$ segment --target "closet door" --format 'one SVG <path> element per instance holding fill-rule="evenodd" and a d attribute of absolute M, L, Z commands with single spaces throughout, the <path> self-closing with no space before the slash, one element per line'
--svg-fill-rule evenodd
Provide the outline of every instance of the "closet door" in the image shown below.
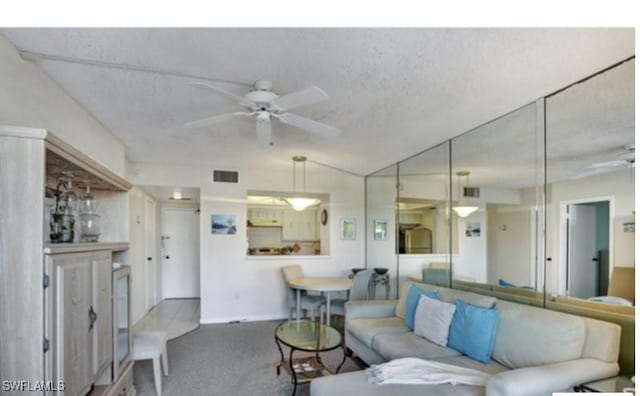
<path fill-rule="evenodd" d="M 92 356 L 93 344 L 90 329 L 90 314 L 92 306 L 92 266 L 91 255 L 86 253 L 52 255 L 56 276 L 56 340 L 55 344 L 56 352 L 56 378 L 65 381 L 65 396 L 83 395 L 87 393 L 93 381 L 93 371 Z"/>
<path fill-rule="evenodd" d="M 111 301 L 112 293 L 112 260 L 110 251 L 98 252 L 92 254 L 93 292 L 93 307 L 96 319 L 92 329 L 93 347 L 93 373 L 95 374 L 107 366 L 113 360 L 112 343 L 112 305 Z"/>

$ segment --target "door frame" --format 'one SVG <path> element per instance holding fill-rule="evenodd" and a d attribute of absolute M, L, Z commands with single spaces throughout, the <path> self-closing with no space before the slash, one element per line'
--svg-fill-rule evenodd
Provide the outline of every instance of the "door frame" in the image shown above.
<path fill-rule="evenodd" d="M 558 295 L 567 296 L 566 284 L 567 274 L 566 275 L 567 259 L 567 249 L 566 249 L 568 237 L 566 223 L 568 218 L 567 209 L 569 205 L 609 201 L 609 276 L 611 275 L 613 259 L 613 222 L 615 210 L 615 196 L 601 196 L 568 200 L 559 201 L 559 215 L 558 234 L 559 238 L 558 255 L 558 280 L 557 289 Z"/>
<path fill-rule="evenodd" d="M 146 311 L 152 309 L 158 302 L 158 286 L 157 282 L 158 262 L 156 240 L 155 241 L 157 224 L 156 220 L 157 202 L 145 195 L 144 208 L 144 214 L 145 222 L 144 229 L 145 285 L 144 306 Z M 149 205 L 153 207 L 153 215 L 147 219 Z M 148 246 L 148 240 L 153 241 L 152 246 Z M 153 259 L 151 261 L 147 260 L 149 256 Z M 155 267 L 155 271 L 151 271 L 151 267 Z M 150 275 L 154 275 L 152 280 Z M 150 231 L 151 235 L 147 235 Z"/>

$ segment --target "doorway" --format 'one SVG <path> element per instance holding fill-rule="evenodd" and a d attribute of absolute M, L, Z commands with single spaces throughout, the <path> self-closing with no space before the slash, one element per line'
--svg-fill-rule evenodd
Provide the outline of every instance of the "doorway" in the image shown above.
<path fill-rule="evenodd" d="M 198 208 L 164 207 L 161 212 L 162 234 L 162 253 L 161 262 L 163 298 L 167 299 L 174 298 L 200 298 L 200 292 L 199 233 L 200 223 L 200 212 Z"/>
<path fill-rule="evenodd" d="M 611 233 L 612 227 L 613 197 L 605 197 L 561 202 L 561 248 L 565 248 L 560 253 L 561 262 L 559 267 L 560 271 L 560 293 L 568 296 L 586 299 L 607 294 L 609 280 L 612 237 Z"/>

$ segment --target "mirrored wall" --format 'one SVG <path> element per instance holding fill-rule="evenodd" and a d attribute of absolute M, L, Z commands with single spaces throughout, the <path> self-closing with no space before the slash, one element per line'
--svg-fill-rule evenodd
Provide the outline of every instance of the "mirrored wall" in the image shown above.
<path fill-rule="evenodd" d="M 388 267 L 392 275 L 393 295 L 405 279 L 415 279 L 457 288 L 485 292 L 517 301 L 540 305 L 563 298 L 599 302 L 603 308 L 633 303 L 634 238 L 635 234 L 634 212 L 634 75 L 635 59 L 631 59 L 546 97 L 520 108 L 466 133 L 375 173 L 367 177 L 367 267 Z M 373 231 L 376 220 L 387 220 L 391 231 L 385 240 L 376 239 Z M 621 276 L 628 281 L 625 286 L 618 286 L 615 280 Z"/>

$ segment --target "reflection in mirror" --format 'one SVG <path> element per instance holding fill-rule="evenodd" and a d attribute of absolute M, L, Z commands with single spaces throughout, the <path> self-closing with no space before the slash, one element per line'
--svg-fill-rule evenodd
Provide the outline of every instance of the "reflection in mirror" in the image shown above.
<path fill-rule="evenodd" d="M 539 226 L 541 219 L 541 194 L 543 183 L 542 134 L 536 128 L 536 104 L 530 104 L 452 140 L 453 207 L 454 211 L 452 222 L 457 227 L 458 252 L 453 254 L 453 274 L 455 287 L 473 287 L 537 299 L 536 291 L 542 291 L 543 264 L 538 254 Z M 470 214 L 457 211 L 457 207 L 476 208 Z"/>
<path fill-rule="evenodd" d="M 547 98 L 547 194 L 548 198 L 547 225 L 547 256 L 551 258 L 547 270 L 547 291 L 565 301 L 577 298 L 625 306 L 634 304 L 634 237 L 635 233 L 634 212 L 634 143 L 635 115 L 634 110 L 635 60 L 631 60 Z"/>
<path fill-rule="evenodd" d="M 397 299 L 397 272 L 398 268 L 396 250 L 396 231 L 397 172 L 397 165 L 393 165 L 365 177 L 366 189 L 366 262 L 367 268 L 387 268 L 391 279 L 390 286 L 390 296 Z M 370 298 L 381 298 L 385 295 L 382 286 L 375 288 L 377 295 Z M 380 233 L 381 225 L 386 221 L 386 234 Z M 378 227 L 374 227 L 377 222 Z"/>
<path fill-rule="evenodd" d="M 398 204 L 398 224 L 397 233 L 400 283 L 406 278 L 412 277 L 429 283 L 450 286 L 450 250 L 457 251 L 457 233 L 450 233 L 449 198 L 449 141 L 399 163 Z"/>

